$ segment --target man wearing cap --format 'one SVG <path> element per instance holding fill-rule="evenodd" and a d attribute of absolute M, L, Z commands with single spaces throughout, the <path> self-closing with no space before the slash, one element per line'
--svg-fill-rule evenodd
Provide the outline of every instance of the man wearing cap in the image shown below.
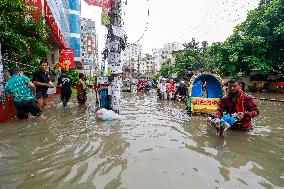
<path fill-rule="evenodd" d="M 14 98 L 14 103 L 17 110 L 17 117 L 20 119 L 26 119 L 29 117 L 29 113 L 38 118 L 44 118 L 42 115 L 42 111 L 38 106 L 34 98 L 33 92 L 35 93 L 36 87 L 35 89 L 35 85 L 31 82 L 29 78 L 21 74 L 22 70 L 18 68 L 14 68 L 11 72 L 11 76 L 7 82 L 5 89 L 8 96 L 13 94 Z"/>

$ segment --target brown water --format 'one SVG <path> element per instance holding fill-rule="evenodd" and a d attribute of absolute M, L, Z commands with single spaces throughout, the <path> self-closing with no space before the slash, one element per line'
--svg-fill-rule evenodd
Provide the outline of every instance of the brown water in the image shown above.
<path fill-rule="evenodd" d="M 265 102 L 258 102 L 261 112 L 261 116 L 254 120 L 256 126 L 253 132 L 249 133 L 234 131 L 229 131 L 224 139 L 216 136 L 214 130 L 206 125 L 205 117 L 189 117 L 184 110 L 184 105 L 168 101 L 160 101 L 156 99 L 155 95 L 129 94 L 123 94 L 122 103 L 122 120 L 110 122 L 100 122 L 95 119 L 90 102 L 87 107 L 78 107 L 74 98 L 69 107 L 64 109 L 57 98 L 44 113 L 49 118 L 43 122 L 32 118 L 25 122 L 21 122 L 15 119 L 0 126 L 0 189 L 16 188 L 31 189 L 51 189 L 55 188 L 64 189 L 95 189 L 107 188 L 152 189 L 215 188 L 279 188 L 284 187 L 284 121 L 283 117 L 284 109 L 283 103 Z"/>

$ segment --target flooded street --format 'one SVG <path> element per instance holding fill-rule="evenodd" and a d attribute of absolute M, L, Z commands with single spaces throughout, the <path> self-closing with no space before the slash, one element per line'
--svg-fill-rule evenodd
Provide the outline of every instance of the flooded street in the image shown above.
<path fill-rule="evenodd" d="M 85 189 L 120 188 L 139 189 L 152 188 L 161 189 L 210 188 L 279 188 L 284 187 L 284 107 L 282 103 L 259 101 L 257 103 L 262 114 L 254 120 L 255 128 L 250 134 L 236 131 L 228 131 L 225 138 L 215 136 L 214 130 L 207 125 L 205 117 L 199 116 L 190 117 L 186 114 L 185 105 L 171 101 L 161 101 L 153 94 L 124 93 L 122 99 L 122 106 L 121 110 L 122 120 L 103 122 L 96 120 L 92 105 L 93 100 L 89 101 L 87 107 L 79 107 L 74 96 L 69 107 L 63 108 L 57 96 L 43 114 L 49 118 L 43 121 L 39 121 L 32 118 L 23 123 L 16 119 L 0 126 L 0 189 L 7 189 L 19 188 L 28 189 L 51 189 L 55 188 L 66 189 L 73 189 L 78 188 Z"/>

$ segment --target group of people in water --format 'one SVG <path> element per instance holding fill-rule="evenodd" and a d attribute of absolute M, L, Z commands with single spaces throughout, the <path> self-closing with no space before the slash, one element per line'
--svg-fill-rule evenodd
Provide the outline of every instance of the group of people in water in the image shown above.
<path fill-rule="evenodd" d="M 50 81 L 47 62 L 43 61 L 40 64 L 40 68 L 34 73 L 32 81 L 26 76 L 25 76 L 20 68 L 15 68 L 11 71 L 11 75 L 6 84 L 5 88 L 7 96 L 12 95 L 17 112 L 17 117 L 20 119 L 27 119 L 30 113 L 37 118 L 43 118 L 42 113 L 43 109 L 46 105 L 48 96 L 47 92 L 49 88 L 54 88 Z M 227 82 L 227 94 L 219 100 L 217 111 L 211 115 L 210 123 L 215 126 L 225 120 L 223 117 L 226 113 L 237 120 L 232 124 L 232 128 L 237 129 L 245 130 L 247 131 L 252 129 L 251 119 L 259 115 L 259 111 L 253 97 L 245 93 L 243 84 L 239 79 L 233 78 Z M 157 86 L 158 95 L 160 99 L 177 99 L 186 101 L 188 94 L 188 89 L 184 80 L 180 80 L 180 85 L 176 86 L 174 80 L 170 80 L 168 84 L 164 78 L 162 78 L 160 84 L 153 82 L 153 87 Z M 61 75 L 58 79 L 57 87 L 61 89 L 61 98 L 64 107 L 66 107 L 71 96 L 72 92 L 72 79 L 67 74 L 66 70 L 62 69 L 61 71 Z M 80 73 L 78 82 L 76 83 L 77 99 L 79 104 L 85 104 L 87 97 L 87 88 L 84 74 Z M 137 91 L 149 91 L 151 87 L 146 80 L 139 80 L 137 83 Z M 202 97 L 206 98 L 207 96 L 206 91 L 207 83 L 205 79 L 202 84 L 203 94 L 202 92 Z M 221 132 L 223 128 L 218 127 Z"/>
<path fill-rule="evenodd" d="M 187 86 L 186 88 L 185 81 L 183 80 L 181 80 L 179 85 L 177 88 L 174 81 L 172 78 L 169 82 L 169 84 L 166 83 L 166 79 L 162 77 L 161 82 L 158 86 L 158 94 L 159 98 L 164 100 L 169 99 L 173 100 L 175 99 L 182 100 L 186 100 L 187 90 Z"/>
<path fill-rule="evenodd" d="M 48 64 L 45 60 L 40 62 L 40 67 L 34 74 L 32 80 L 25 76 L 20 68 L 15 68 L 10 71 L 10 76 L 7 81 L 5 85 L 5 90 L 8 97 L 13 96 L 14 103 L 17 111 L 17 117 L 20 119 L 27 119 L 30 113 L 35 117 L 40 118 L 44 118 L 42 115 L 43 110 L 46 106 L 48 98 L 48 89 L 56 87 L 51 83 L 50 76 L 48 72 Z M 61 71 L 61 75 L 58 79 L 57 87 L 60 88 L 61 92 L 61 98 L 64 107 L 66 107 L 71 96 L 72 92 L 72 80 L 67 74 L 66 70 L 62 69 Z M 84 74 L 80 72 L 78 82 L 76 83 L 77 97 L 79 104 L 85 104 L 87 97 L 87 87 L 85 83 L 86 78 Z"/>

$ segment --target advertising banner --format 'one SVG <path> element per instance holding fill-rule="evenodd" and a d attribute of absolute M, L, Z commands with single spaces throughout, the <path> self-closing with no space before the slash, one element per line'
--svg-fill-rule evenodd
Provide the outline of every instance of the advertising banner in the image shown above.
<path fill-rule="evenodd" d="M 69 68 L 73 68 L 75 67 L 74 60 L 74 50 L 70 48 L 64 48 L 66 49 L 61 49 L 60 52 L 60 61 L 59 65 L 56 65 L 57 68 L 63 68 L 67 70 L 71 69 Z"/>
<path fill-rule="evenodd" d="M 100 7 L 104 7 L 109 8 L 111 4 L 111 0 L 85 0 L 85 2 L 89 5 L 97 6 Z"/>

